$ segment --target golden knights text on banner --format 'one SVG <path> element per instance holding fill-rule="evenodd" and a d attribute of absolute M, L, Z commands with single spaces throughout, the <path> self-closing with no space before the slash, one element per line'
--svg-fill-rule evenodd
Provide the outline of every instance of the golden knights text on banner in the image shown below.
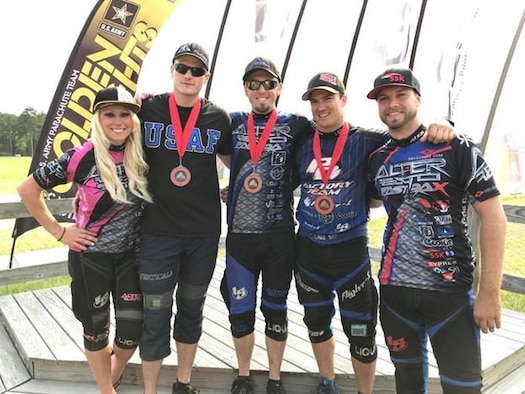
<path fill-rule="evenodd" d="M 62 155 L 65 151 L 86 141 L 89 137 L 92 105 L 97 91 L 111 85 L 122 85 L 135 94 L 138 77 L 143 61 L 154 42 L 160 29 L 175 9 L 183 0 L 101 0 L 96 5 L 88 18 L 72 51 L 48 111 L 32 161 L 29 172 Z M 31 218 L 17 218 L 12 237 L 16 237 L 39 225 Z M 47 198 L 73 197 L 75 192 L 71 183 L 56 188 L 47 194 Z M 70 221 L 70 217 L 56 217 L 60 221 Z"/>

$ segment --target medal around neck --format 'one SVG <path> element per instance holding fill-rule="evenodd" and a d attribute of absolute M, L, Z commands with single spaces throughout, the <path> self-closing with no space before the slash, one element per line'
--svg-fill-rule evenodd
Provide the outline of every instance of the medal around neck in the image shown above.
<path fill-rule="evenodd" d="M 262 188 L 262 179 L 260 175 L 256 173 L 252 173 L 245 178 L 244 185 L 245 190 L 250 193 L 254 194 L 259 192 Z"/>
<path fill-rule="evenodd" d="M 326 215 L 331 213 L 334 209 L 335 204 L 333 199 L 331 197 L 327 196 L 320 196 L 315 199 L 315 201 L 314 205 L 315 209 L 319 214 Z"/>
<path fill-rule="evenodd" d="M 175 186 L 182 187 L 186 186 L 190 181 L 191 179 L 191 174 L 189 170 L 185 167 L 181 165 L 178 166 L 174 168 L 173 168 L 170 174 L 170 178 L 172 182 Z"/>

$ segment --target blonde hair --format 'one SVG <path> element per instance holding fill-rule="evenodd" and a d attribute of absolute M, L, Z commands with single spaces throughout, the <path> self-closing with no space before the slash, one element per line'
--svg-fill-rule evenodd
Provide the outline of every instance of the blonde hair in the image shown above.
<path fill-rule="evenodd" d="M 130 111 L 133 121 L 133 128 L 125 143 L 123 163 L 126 174 L 128 179 L 130 192 L 140 198 L 149 202 L 154 202 L 148 190 L 146 174 L 148 173 L 149 167 L 144 158 L 144 153 L 140 137 L 140 121 L 136 113 Z M 105 187 L 114 201 L 122 203 L 130 203 L 127 198 L 124 185 L 121 183 L 117 174 L 116 166 L 111 157 L 109 151 L 111 144 L 106 135 L 101 125 L 99 117 L 101 111 L 96 111 L 93 115 L 91 122 L 91 139 L 94 145 L 95 162 Z"/>

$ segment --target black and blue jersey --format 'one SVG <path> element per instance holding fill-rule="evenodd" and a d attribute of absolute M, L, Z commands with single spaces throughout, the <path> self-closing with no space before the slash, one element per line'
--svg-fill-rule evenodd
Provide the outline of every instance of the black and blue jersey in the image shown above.
<path fill-rule="evenodd" d="M 379 275 L 380 284 L 436 290 L 457 289 L 468 289 L 472 286 L 475 258 L 468 234 L 467 217 L 469 203 L 486 200 L 499 195 L 492 173 L 476 145 L 468 136 L 460 135 L 449 143 L 435 144 L 419 141 L 426 128 L 421 127 L 410 137 L 403 140 L 392 139 L 371 155 L 369 163 L 370 178 L 388 213 L 388 220 L 383 239 L 382 263 Z"/>
<path fill-rule="evenodd" d="M 389 138 L 387 134 L 356 127 L 351 127 L 340 158 L 334 167 L 327 184 L 324 185 L 313 151 L 313 137 L 303 140 L 300 145 L 296 159 L 299 179 L 301 187 L 301 197 L 297 209 L 297 219 L 299 223 L 299 234 L 318 244 L 335 244 L 366 235 L 366 223 L 368 218 L 367 179 L 367 164 L 369 155 Z M 328 168 L 339 133 L 334 133 L 320 133 L 321 155 L 324 168 Z M 314 208 L 315 200 L 321 196 L 329 196 L 333 201 L 334 205 L 332 211 L 328 213 L 320 213 Z"/>
<path fill-rule="evenodd" d="M 297 143 L 303 136 L 312 134 L 314 128 L 306 117 L 294 114 L 279 112 L 274 126 L 266 143 L 263 151 L 255 166 L 251 159 L 249 147 L 247 126 L 248 112 L 235 112 L 230 114 L 232 121 L 232 133 L 231 138 L 225 138 L 220 150 L 220 154 L 231 154 L 229 191 L 228 196 L 228 226 L 229 232 L 240 233 L 264 233 L 278 231 L 288 231 L 294 228 L 292 171 L 294 166 L 294 153 Z M 256 193 L 250 193 L 245 189 L 244 184 L 246 177 L 255 172 L 262 178 L 262 189 Z M 256 139 L 260 138 L 268 119 L 269 115 L 262 115 L 254 114 L 254 123 Z M 232 146 L 226 148 L 229 140 Z"/>

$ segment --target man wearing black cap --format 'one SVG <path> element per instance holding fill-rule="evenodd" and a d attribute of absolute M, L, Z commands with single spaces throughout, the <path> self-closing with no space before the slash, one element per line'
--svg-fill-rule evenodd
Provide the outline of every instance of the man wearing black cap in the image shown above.
<path fill-rule="evenodd" d="M 231 154 L 229 190 L 227 199 L 228 219 L 228 232 L 226 242 L 226 267 L 221 286 L 221 292 L 228 308 L 231 327 L 239 367 L 238 378 L 232 383 L 231 394 L 249 394 L 255 392 L 250 375 L 250 365 L 254 344 L 254 333 L 258 279 L 262 275 L 261 308 L 266 324 L 265 334 L 269 365 L 269 377 L 266 389 L 267 394 L 282 394 L 286 392 L 280 378 L 280 370 L 288 334 L 286 302 L 295 261 L 294 246 L 293 193 L 291 178 L 295 145 L 302 133 L 312 133 L 312 126 L 305 117 L 276 110 L 276 102 L 282 89 L 280 73 L 273 62 L 265 57 L 256 57 L 247 65 L 242 79 L 246 95 L 252 107 L 251 112 L 235 112 L 230 114 L 232 118 L 232 136 L 224 140 L 232 145 L 219 153 Z"/>
<path fill-rule="evenodd" d="M 297 209 L 297 218 L 299 226 L 296 242 L 297 263 L 295 277 L 299 300 L 306 310 L 304 318 L 320 372 L 319 384 L 314 393 L 339 393 L 335 381 L 334 358 L 334 342 L 331 326 L 331 319 L 335 312 L 333 297 L 335 292 L 338 296 L 342 324 L 349 341 L 352 364 L 360 393 L 372 393 L 377 355 L 375 339 L 377 317 L 377 293 L 371 273 L 370 259 L 367 246 L 367 223 L 369 211 L 366 176 L 368 154 L 388 140 L 388 134 L 375 132 L 345 123 L 343 110 L 347 100 L 344 83 L 334 74 L 327 71 L 314 75 L 301 99 L 310 101 L 313 119 L 317 127 L 315 133 L 300 143 L 296 158 L 301 189 L 301 196 Z M 436 125 L 432 133 L 433 138 L 450 138 L 447 133 L 451 128 Z M 382 205 L 377 201 L 374 206 Z"/>
<path fill-rule="evenodd" d="M 198 341 L 202 332 L 202 313 L 206 292 L 215 267 L 221 227 L 219 189 L 216 162 L 217 145 L 223 133 L 229 130 L 231 122 L 228 113 L 206 99 L 199 97 L 200 91 L 210 77 L 208 54 L 198 43 L 188 43 L 179 47 L 174 55 L 171 67 L 173 86 L 173 92 L 157 95 L 144 101 L 139 116 L 142 122 L 146 156 L 150 169 L 148 176 L 149 185 L 154 197 L 154 204 L 149 204 L 144 212 L 140 253 L 140 277 L 142 290 L 144 294 L 144 330 L 140 345 L 140 354 L 142 359 L 145 394 L 156 394 L 158 377 L 163 359 L 170 354 L 170 321 L 172 312 L 173 294 L 176 287 L 176 313 L 173 334 L 177 349 L 177 379 L 173 386 L 172 393 L 198 393 L 189 383 Z"/>
<path fill-rule="evenodd" d="M 430 339 L 439 370 L 443 393 L 480 393 L 482 385 L 479 334 L 480 329 L 486 333 L 500 327 L 500 292 L 505 235 L 506 220 L 494 179 L 478 148 L 469 137 L 460 135 L 453 141 L 433 146 L 421 140 L 426 127 L 418 120 L 418 108 L 421 102 L 421 90 L 419 82 L 410 69 L 388 69 L 377 77 L 367 97 L 377 101 L 379 116 L 389 129 L 390 141 L 370 156 L 369 171 L 376 197 L 382 199 L 388 214 L 379 278 L 381 299 L 380 316 L 387 346 L 396 369 L 396 390 L 405 393 L 427 392 L 428 360 L 426 356 L 426 343 Z M 476 297 L 472 288 L 474 267 L 476 263 L 468 234 L 467 217 L 469 202 L 480 218 L 480 280 Z"/>

